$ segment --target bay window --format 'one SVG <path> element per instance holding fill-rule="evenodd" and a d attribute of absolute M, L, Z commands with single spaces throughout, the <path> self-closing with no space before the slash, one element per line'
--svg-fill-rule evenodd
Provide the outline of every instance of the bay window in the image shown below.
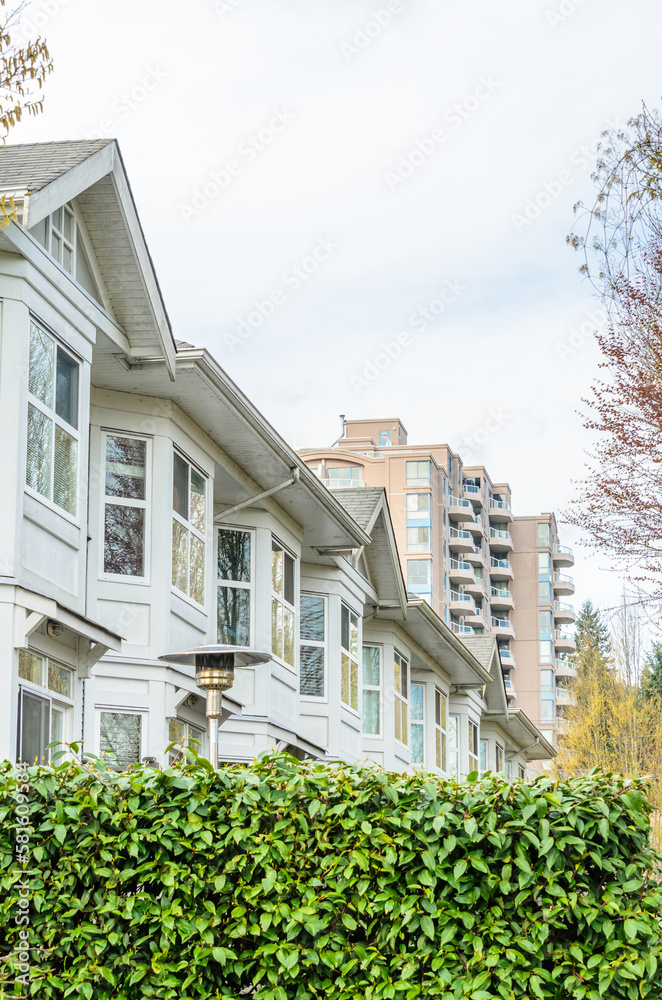
<path fill-rule="evenodd" d="M 381 718 L 382 690 L 382 676 L 381 647 L 368 645 L 363 645 L 362 677 L 362 694 L 363 734 L 373 736 L 378 736 L 382 735 Z"/>
<path fill-rule="evenodd" d="M 446 772 L 447 768 L 447 715 L 448 699 L 439 689 L 435 688 L 435 762 L 438 769 Z"/>
<path fill-rule="evenodd" d="M 104 497 L 103 574 L 146 578 L 146 545 L 148 508 L 147 485 L 147 440 L 132 436 L 106 433 L 104 437 Z"/>
<path fill-rule="evenodd" d="M 407 660 L 396 650 L 394 654 L 394 708 L 395 718 L 394 723 L 395 739 L 408 746 L 409 740 L 408 709 L 409 705 L 409 665 Z"/>
<path fill-rule="evenodd" d="M 205 559 L 207 480 L 201 473 L 178 453 L 174 451 L 173 476 L 172 558 L 172 586 L 200 605 L 204 604 L 205 590 Z"/>
<path fill-rule="evenodd" d="M 79 395 L 79 363 L 40 326 L 31 320 L 29 347 L 26 482 L 28 487 L 74 517 L 77 511 Z"/>
<path fill-rule="evenodd" d="M 300 600 L 300 693 L 302 697 L 324 699 L 326 692 L 326 598 L 317 595 L 302 594 Z"/>
<path fill-rule="evenodd" d="M 479 750 L 479 730 L 477 724 L 468 718 L 468 741 L 469 757 L 468 761 L 469 767 L 469 772 L 479 769 L 479 762 L 478 758 Z"/>
<path fill-rule="evenodd" d="M 411 764 L 425 765 L 425 685 L 412 683 L 410 687 L 410 723 L 411 745 Z"/>
<path fill-rule="evenodd" d="M 143 714 L 117 710 L 100 710 L 99 717 L 100 732 L 99 745 L 100 754 L 109 756 L 109 763 L 115 770 L 123 770 L 141 761 L 143 740 Z"/>
<path fill-rule="evenodd" d="M 246 530 L 220 528 L 218 532 L 217 545 L 217 643 L 248 647 L 251 643 L 252 591 L 252 533 Z"/>
<path fill-rule="evenodd" d="M 19 691 L 17 759 L 30 764 L 49 762 L 51 751 L 46 749 L 49 743 L 62 742 L 71 738 L 70 727 L 73 715 L 73 670 L 36 653 L 20 649 L 18 663 Z"/>
<path fill-rule="evenodd" d="M 341 608 L 341 702 L 355 712 L 359 712 L 359 622 L 358 615 L 343 604 Z"/>
<path fill-rule="evenodd" d="M 458 780 L 459 774 L 459 764 L 460 742 L 459 736 L 460 732 L 460 717 L 456 715 L 450 715 L 448 721 L 448 774 Z"/>
<path fill-rule="evenodd" d="M 295 559 L 276 539 L 272 537 L 272 589 L 271 612 L 272 653 L 291 667 L 295 666 L 295 625 L 296 621 L 295 598 Z"/>

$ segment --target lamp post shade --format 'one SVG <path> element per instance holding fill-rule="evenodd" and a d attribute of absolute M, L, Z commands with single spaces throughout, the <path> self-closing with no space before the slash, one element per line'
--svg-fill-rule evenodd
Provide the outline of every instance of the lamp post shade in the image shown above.
<path fill-rule="evenodd" d="M 199 688 L 208 691 L 221 691 L 229 689 L 233 685 L 235 668 L 264 664 L 272 659 L 272 654 L 236 646 L 220 644 L 218 645 L 201 645 L 190 649 L 162 655 L 160 659 L 169 662 L 192 666 L 195 668 L 196 682 Z"/>

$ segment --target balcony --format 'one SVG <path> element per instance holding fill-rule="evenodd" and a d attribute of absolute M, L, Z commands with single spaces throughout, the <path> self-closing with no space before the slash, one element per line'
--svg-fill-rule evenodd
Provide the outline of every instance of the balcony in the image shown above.
<path fill-rule="evenodd" d="M 516 666 L 512 651 L 503 649 L 499 647 L 499 654 L 501 659 L 502 665 L 506 668 L 511 669 L 515 669 Z"/>
<path fill-rule="evenodd" d="M 483 596 L 484 590 L 484 582 L 481 580 L 477 580 L 473 579 L 475 580 L 470 584 L 465 584 L 464 589 L 463 587 L 465 593 L 468 593 L 475 597 L 479 597 Z"/>
<path fill-rule="evenodd" d="M 346 479 L 332 478 L 328 477 L 324 482 L 329 490 L 336 489 L 364 488 L 365 484 L 363 480 L 351 479 Z"/>
<path fill-rule="evenodd" d="M 448 576 L 453 583 L 464 584 L 471 584 L 475 583 L 475 578 L 473 568 L 470 564 L 457 559 L 451 559 L 449 563 L 448 572 Z"/>
<path fill-rule="evenodd" d="M 473 552 L 475 547 L 473 537 L 471 533 L 462 529 L 451 529 L 449 534 L 448 545 L 452 552 L 457 552 L 468 553 Z"/>
<path fill-rule="evenodd" d="M 497 588 L 493 586 L 490 589 L 490 604 L 493 609 L 502 610 L 514 610 L 514 602 L 510 591 L 506 588 Z"/>
<path fill-rule="evenodd" d="M 460 635 L 475 635 L 473 628 L 470 626 L 462 624 L 458 624 L 453 622 L 451 625 L 452 631 Z"/>
<path fill-rule="evenodd" d="M 483 504 L 482 498 L 481 487 L 471 484 L 463 483 L 462 493 L 463 497 L 468 500 L 473 504 Z"/>
<path fill-rule="evenodd" d="M 554 616 L 555 620 L 566 624 L 570 624 L 574 622 L 576 617 L 573 609 L 571 605 L 558 601 L 554 601 Z"/>
<path fill-rule="evenodd" d="M 451 520 L 459 522 L 472 521 L 474 518 L 473 508 L 470 501 L 462 498 L 453 497 L 449 497 L 449 501 L 448 514 Z"/>
<path fill-rule="evenodd" d="M 504 677 L 504 683 L 506 694 L 509 699 L 516 697 L 516 693 L 515 688 L 513 682 L 510 678 L 506 679 Z"/>
<path fill-rule="evenodd" d="M 484 532 L 483 520 L 481 515 L 475 515 L 472 521 L 465 522 L 465 528 L 473 534 L 482 536 Z"/>
<path fill-rule="evenodd" d="M 472 595 L 451 591 L 449 607 L 451 613 L 466 616 L 475 613 L 475 602 Z"/>
<path fill-rule="evenodd" d="M 488 624 L 485 618 L 485 613 L 483 608 L 474 608 L 469 614 L 464 617 L 464 623 L 475 627 L 479 627 L 482 632 L 488 630 Z"/>
<path fill-rule="evenodd" d="M 489 542 L 491 550 L 495 551 L 511 551 L 515 548 L 509 531 L 500 529 L 490 528 L 489 533 Z"/>
<path fill-rule="evenodd" d="M 490 632 L 499 638 L 515 638 L 514 630 L 512 624 L 509 620 L 502 619 L 491 615 L 490 624 Z"/>
<path fill-rule="evenodd" d="M 567 546 L 555 545 L 552 551 L 552 558 L 555 565 L 568 567 L 574 565 L 574 557 L 573 550 Z"/>
<path fill-rule="evenodd" d="M 490 575 L 493 580 L 508 580 L 512 581 L 514 578 L 514 573 L 511 565 L 507 558 L 490 557 Z"/>
<path fill-rule="evenodd" d="M 565 687 L 557 686 L 556 691 L 556 702 L 558 706 L 574 706 L 576 703 L 576 699 L 573 693 Z"/>
<path fill-rule="evenodd" d="M 576 645 L 574 637 L 557 629 L 554 634 L 555 636 L 554 641 L 556 649 L 562 652 L 567 652 L 571 653 L 575 651 Z"/>
<path fill-rule="evenodd" d="M 491 520 L 506 522 L 511 522 L 513 518 L 511 508 L 509 503 L 492 499 L 490 499 L 489 506 L 489 516 Z"/>
<path fill-rule="evenodd" d="M 556 593 L 568 594 L 569 595 L 575 592 L 574 582 L 572 577 L 558 573 L 554 573 L 553 578 L 553 588 Z"/>
<path fill-rule="evenodd" d="M 577 675 L 576 669 L 566 660 L 557 657 L 555 660 L 555 674 L 557 678 L 575 679 Z"/>

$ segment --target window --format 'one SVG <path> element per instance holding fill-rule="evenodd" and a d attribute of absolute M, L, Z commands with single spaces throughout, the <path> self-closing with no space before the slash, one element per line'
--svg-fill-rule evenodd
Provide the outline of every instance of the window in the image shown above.
<path fill-rule="evenodd" d="M 505 757 L 504 748 L 497 743 L 495 747 L 496 753 L 496 769 L 497 773 L 503 771 L 505 766 Z"/>
<path fill-rule="evenodd" d="M 550 546 L 550 523 L 538 523 L 537 528 L 537 547 Z"/>
<path fill-rule="evenodd" d="M 553 694 L 554 690 L 554 672 L 551 670 L 542 670 L 540 673 L 540 686 L 541 692 Z"/>
<path fill-rule="evenodd" d="M 406 484 L 408 487 L 417 486 L 430 486 L 430 461 L 406 461 Z"/>
<path fill-rule="evenodd" d="M 469 773 L 478 769 L 479 732 L 478 727 L 470 718 L 468 721 Z"/>
<path fill-rule="evenodd" d="M 551 582 L 551 557 L 549 552 L 540 552 L 538 555 L 538 567 L 539 581 L 547 582 Z"/>
<path fill-rule="evenodd" d="M 204 731 L 182 720 L 175 718 L 170 718 L 168 721 L 168 742 L 181 744 L 186 747 L 191 747 L 199 754 L 203 754 L 204 744 Z M 172 763 L 178 756 L 180 752 L 180 747 L 173 747 L 169 752 L 169 763 Z"/>
<path fill-rule="evenodd" d="M 271 614 L 272 652 L 291 667 L 295 666 L 295 625 L 296 621 L 295 600 L 295 559 L 276 539 L 272 538 L 272 591 Z"/>
<path fill-rule="evenodd" d="M 380 736 L 382 732 L 381 719 L 382 678 L 381 657 L 381 648 L 376 646 L 363 646 L 362 678 L 362 696 L 363 730 L 364 735 Z"/>
<path fill-rule="evenodd" d="M 451 715 L 448 721 L 448 774 L 457 779 L 459 776 L 459 723 L 460 721 L 459 716 Z"/>
<path fill-rule="evenodd" d="M 48 743 L 61 742 L 70 737 L 69 729 L 73 713 L 73 671 L 47 658 L 26 650 L 19 650 L 18 665 L 19 689 L 17 759 L 30 764 L 36 762 L 49 763 L 51 751 L 46 749 Z"/>
<path fill-rule="evenodd" d="M 324 698 L 326 691 L 326 599 L 320 596 L 309 594 L 302 594 L 300 600 L 300 693 L 303 697 Z"/>
<path fill-rule="evenodd" d="M 551 604 L 551 582 L 539 582 L 539 604 Z"/>
<path fill-rule="evenodd" d="M 103 570 L 104 574 L 142 578 L 146 577 L 146 522 L 148 506 L 147 499 L 147 440 L 127 436 L 108 433 L 104 435 L 104 493 Z"/>
<path fill-rule="evenodd" d="M 480 740 L 479 751 L 479 769 L 481 774 L 485 773 L 488 768 L 488 744 L 487 740 Z"/>
<path fill-rule="evenodd" d="M 359 466 L 355 467 L 346 467 L 327 468 L 327 482 L 331 485 L 338 487 L 355 485 L 362 484 L 363 480 L 363 468 Z"/>
<path fill-rule="evenodd" d="M 407 552 L 427 552 L 431 551 L 431 529 L 428 527 L 407 527 Z"/>
<path fill-rule="evenodd" d="M 447 768 L 447 697 L 440 690 L 435 688 L 435 762 L 438 769 L 446 772 Z"/>
<path fill-rule="evenodd" d="M 358 713 L 359 710 L 358 658 L 359 644 L 359 627 L 358 616 L 343 604 L 341 610 L 341 702 Z"/>
<path fill-rule="evenodd" d="M 252 565 L 252 532 L 237 529 L 221 528 L 218 532 L 217 556 L 217 643 L 248 647 L 251 643 Z"/>
<path fill-rule="evenodd" d="M 407 745 L 409 741 L 408 734 L 408 712 L 409 690 L 408 661 L 395 650 L 394 656 L 394 707 L 395 719 L 394 726 L 395 738 L 400 742 Z"/>
<path fill-rule="evenodd" d="M 205 477 L 178 453 L 174 451 L 173 480 L 173 535 L 172 558 L 172 583 L 175 588 L 199 604 L 204 604 L 205 588 L 206 483 Z"/>
<path fill-rule="evenodd" d="M 57 209 L 49 218 L 50 222 L 50 241 L 49 252 L 67 272 L 74 275 L 75 255 L 75 226 L 73 208 L 67 204 Z"/>
<path fill-rule="evenodd" d="M 540 663 L 553 663 L 553 643 L 549 640 L 542 640 L 540 643 Z"/>
<path fill-rule="evenodd" d="M 421 519 L 425 520 L 430 518 L 431 510 L 431 493 L 410 493 L 406 495 L 406 512 L 408 521 Z"/>
<path fill-rule="evenodd" d="M 142 715 L 120 711 L 100 711 L 100 755 L 108 754 L 110 758 L 109 762 L 112 767 L 118 770 L 123 770 L 140 761 L 142 744 Z"/>
<path fill-rule="evenodd" d="M 541 712 L 540 717 L 541 721 L 546 722 L 552 721 L 554 718 L 554 702 L 551 700 L 541 699 Z"/>
<path fill-rule="evenodd" d="M 555 734 L 554 730 L 550 729 L 540 729 L 540 732 L 544 739 L 553 747 L 555 746 Z"/>
<path fill-rule="evenodd" d="M 431 592 L 432 560 L 409 560 L 407 563 L 407 587 L 413 593 L 427 593 Z"/>
<path fill-rule="evenodd" d="M 421 765 L 425 764 L 425 721 L 424 717 L 425 703 L 425 695 L 424 684 L 411 684 L 410 691 L 410 720 L 411 742 L 411 763 Z"/>
<path fill-rule="evenodd" d="M 382 447 L 391 445 L 391 431 L 379 431 L 379 446 Z"/>
<path fill-rule="evenodd" d="M 32 489 L 75 517 L 77 504 L 79 363 L 33 321 L 30 326 L 28 392 L 26 483 Z"/>
<path fill-rule="evenodd" d="M 539 613 L 539 633 L 541 638 L 544 637 L 552 637 L 552 612 L 548 610 L 541 610 Z"/>
<path fill-rule="evenodd" d="M 522 781 L 524 781 L 526 777 L 526 773 L 524 765 L 518 764 L 518 778 Z"/>

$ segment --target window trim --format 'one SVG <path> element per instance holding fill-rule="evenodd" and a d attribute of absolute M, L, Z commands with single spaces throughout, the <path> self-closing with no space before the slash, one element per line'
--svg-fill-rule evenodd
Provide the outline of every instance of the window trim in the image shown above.
<path fill-rule="evenodd" d="M 45 322 L 30 311 L 29 316 L 29 325 L 33 324 L 54 342 L 56 363 L 58 347 L 74 361 L 78 368 L 77 427 L 73 427 L 56 414 L 55 409 L 50 412 L 48 407 L 30 392 L 29 383 L 29 364 L 30 336 L 28 336 L 27 378 L 24 383 L 26 387 L 25 428 L 25 458 L 23 478 L 24 482 L 24 491 L 29 495 L 79 528 L 82 522 L 81 511 L 81 443 L 82 439 L 81 422 L 81 409 L 83 360 L 73 349 L 63 342 Z M 27 483 L 27 461 L 28 457 L 27 426 L 30 403 L 34 406 L 56 425 L 59 421 L 63 429 L 77 441 L 76 473 L 74 487 L 76 498 L 76 513 L 72 514 L 64 508 L 55 503 L 52 499 L 40 493 Z M 54 429 L 51 441 L 52 446 L 51 457 L 54 458 Z M 51 469 L 51 493 L 53 485 L 52 477 L 54 473 Z"/>
<path fill-rule="evenodd" d="M 250 591 L 250 600 L 249 604 L 250 614 L 249 641 L 248 646 L 241 648 L 251 648 L 255 643 L 256 613 L 256 532 L 254 528 L 223 523 L 214 526 L 214 564 L 215 568 L 214 575 L 215 588 L 214 593 L 215 604 L 214 619 L 214 635 L 218 638 L 218 587 L 223 586 L 229 589 L 242 589 Z M 236 581 L 220 580 L 218 574 L 218 551 L 220 532 L 224 530 L 242 532 L 250 535 L 250 583 Z"/>
<path fill-rule="evenodd" d="M 76 211 L 73 202 L 67 202 L 55 208 L 47 217 L 47 232 L 46 237 L 48 246 L 46 248 L 49 255 L 69 277 L 75 281 L 77 257 L 77 225 L 78 221 Z M 60 259 L 53 253 L 53 236 L 54 232 L 61 241 L 63 249 L 66 245 L 71 249 L 72 263 L 72 271 L 68 270 Z M 68 211 L 72 216 L 72 241 L 66 238 L 63 230 L 59 230 L 54 224 L 54 214 L 61 209 L 63 217 Z"/>
<path fill-rule="evenodd" d="M 479 771 L 480 757 L 479 759 L 480 741 L 480 727 L 471 716 L 467 716 L 468 758 L 468 773 L 472 773 L 472 771 Z M 475 767 L 471 766 L 471 760 L 475 761 Z M 475 739 L 472 741 L 470 734 L 474 735 Z"/>
<path fill-rule="evenodd" d="M 418 681 L 412 682 L 410 678 L 408 689 L 410 693 L 414 687 L 420 687 L 422 691 L 422 713 L 420 718 L 414 719 L 412 713 L 412 698 L 409 699 L 409 722 L 410 752 L 411 754 L 413 741 L 411 738 L 412 729 L 414 725 L 422 727 L 422 750 L 423 760 L 419 762 L 410 761 L 413 767 L 417 767 L 423 770 L 429 770 L 427 763 L 427 733 L 428 729 L 426 715 L 427 706 L 426 683 Z"/>
<path fill-rule="evenodd" d="M 322 642 L 315 640 L 303 640 L 300 633 L 302 620 L 301 611 L 299 610 L 299 641 L 297 662 L 299 666 L 299 682 L 298 687 L 300 700 L 307 703 L 318 704 L 329 704 L 329 604 L 328 595 L 311 591 L 301 590 L 299 596 L 299 608 L 301 608 L 301 600 L 305 597 L 314 597 L 322 600 L 324 609 L 324 638 Z M 301 694 L 301 646 L 309 646 L 313 648 L 322 648 L 324 655 L 323 681 L 324 695 L 318 696 Z"/>
<path fill-rule="evenodd" d="M 137 716 L 141 717 L 140 736 L 140 748 L 138 758 L 138 764 L 146 754 L 146 748 L 148 744 L 149 709 L 144 707 L 131 707 L 108 704 L 95 704 L 95 750 L 101 757 L 101 713 L 108 713 Z M 106 758 L 112 768 L 111 758 Z"/>
<path fill-rule="evenodd" d="M 340 707 L 361 719 L 362 713 L 362 678 L 361 674 L 362 668 L 362 615 L 345 602 L 341 600 L 340 620 Z M 342 657 L 344 653 L 350 661 L 350 698 L 351 696 L 351 664 L 355 666 L 356 670 L 357 706 L 356 708 L 342 700 Z M 352 655 L 350 650 L 342 645 L 342 616 L 345 609 L 350 614 L 349 626 L 351 631 L 352 626 L 351 615 L 355 616 L 357 620 L 357 645 L 360 656 L 355 659 Z"/>
<path fill-rule="evenodd" d="M 210 485 L 211 479 L 198 464 L 193 461 L 177 446 L 173 444 L 172 451 L 171 474 L 171 487 L 174 491 L 175 454 L 179 456 L 189 466 L 188 483 L 189 503 L 190 495 L 191 469 L 195 469 L 204 480 L 206 485 L 205 496 L 205 529 L 203 533 L 193 526 L 190 520 L 186 520 L 175 510 L 172 497 L 170 503 L 170 514 L 171 592 L 197 609 L 206 611 L 208 598 L 208 583 L 207 579 L 209 554 L 208 549 L 208 534 L 209 514 L 211 507 Z M 174 548 L 174 537 L 173 524 L 175 520 L 191 532 L 203 543 L 204 549 L 203 584 L 204 590 L 202 603 L 184 591 L 180 590 L 172 580 L 172 556 Z M 189 557 L 187 567 L 187 580 L 190 587 L 190 541 L 188 551 Z"/>
<path fill-rule="evenodd" d="M 134 584 L 140 586 L 150 586 L 151 550 L 152 490 L 152 438 L 145 435 L 105 428 L 101 428 L 101 472 L 100 535 L 99 580 Z M 105 512 L 107 503 L 117 506 L 138 507 L 145 510 L 144 535 L 144 573 L 141 577 L 123 574 L 112 574 L 104 571 L 105 521 Z M 109 498 L 105 492 L 107 455 L 106 444 L 108 436 L 129 438 L 146 442 L 145 463 L 145 500 L 143 501 L 120 497 Z"/>
<path fill-rule="evenodd" d="M 434 716 L 435 748 L 435 768 L 444 774 L 447 774 L 448 752 L 448 729 L 449 707 L 449 699 L 448 695 L 435 685 L 434 690 L 435 694 L 434 703 Z M 446 724 L 444 728 L 441 722 L 437 723 L 437 703 L 439 700 L 440 706 L 445 704 L 444 714 Z M 441 734 L 440 735 L 441 760 L 437 764 L 437 733 Z M 440 709 L 440 719 L 443 717 Z"/>
<path fill-rule="evenodd" d="M 362 718 L 362 737 L 367 739 L 380 740 L 384 740 L 384 648 L 383 644 L 369 641 L 361 644 L 361 696 Z M 374 692 L 378 692 L 379 708 L 379 733 L 368 733 L 363 729 L 364 715 L 363 708 L 365 703 L 364 696 L 364 691 Z M 363 651 L 367 648 L 377 649 L 379 654 L 379 685 L 368 685 L 363 682 Z"/>
<path fill-rule="evenodd" d="M 395 743 L 410 750 L 411 745 L 410 736 L 410 707 L 409 690 L 411 682 L 410 667 L 410 663 L 409 658 L 405 657 L 398 649 L 394 648 L 394 654 L 393 667 L 394 673 L 393 677 L 394 713 L 394 739 Z M 404 706 L 406 718 L 406 732 L 407 740 L 403 742 L 395 734 L 395 708 L 398 701 Z M 400 658 L 400 666 L 402 670 L 402 664 L 406 664 L 407 688 L 407 696 L 405 697 L 395 688 L 395 675 L 396 657 Z"/>
<path fill-rule="evenodd" d="M 293 640 L 294 644 L 293 655 L 293 664 L 289 664 L 285 659 L 280 657 L 273 649 L 273 635 L 271 634 L 271 650 L 274 660 L 287 669 L 298 674 L 299 654 L 299 641 L 300 619 L 299 612 L 300 590 L 300 571 L 299 560 L 296 555 L 273 531 L 270 535 L 269 556 L 269 592 L 270 596 L 269 609 L 270 633 L 271 633 L 271 618 L 273 601 L 277 600 L 286 608 L 294 612 Z M 294 563 L 293 575 L 294 603 L 292 604 L 285 600 L 284 587 L 282 596 L 274 591 L 273 586 L 272 564 L 273 556 L 273 546 L 274 542 L 287 554 L 291 557 Z M 283 652 L 285 647 L 283 642 Z"/>
<path fill-rule="evenodd" d="M 17 728 L 16 756 L 19 761 L 22 735 L 22 691 L 26 690 L 49 704 L 49 730 L 52 723 L 52 713 L 54 703 L 56 708 L 64 711 L 63 742 L 72 736 L 73 720 L 75 705 L 75 692 L 76 672 L 74 668 L 67 664 L 42 652 L 32 648 L 21 648 L 18 652 L 16 667 L 18 683 Z M 72 697 L 68 697 L 50 689 L 47 684 L 38 684 L 18 674 L 18 658 L 21 652 L 25 652 L 41 660 L 41 676 L 47 675 L 49 662 L 70 672 L 71 680 Z M 48 750 L 48 762 L 51 762 L 52 750 Z M 53 741 L 49 738 L 48 743 Z"/>

